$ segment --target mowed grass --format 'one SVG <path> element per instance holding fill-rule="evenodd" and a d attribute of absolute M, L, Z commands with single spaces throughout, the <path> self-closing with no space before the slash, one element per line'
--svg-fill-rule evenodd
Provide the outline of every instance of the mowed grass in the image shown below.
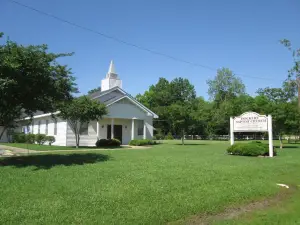
<path fill-rule="evenodd" d="M 34 144 L 18 143 L 0 143 L 0 145 L 4 145 L 14 147 L 26 149 L 39 151 L 43 151 L 62 150 L 69 150 L 88 149 L 102 149 L 99 147 L 93 146 L 95 147 L 89 146 L 81 146 L 78 148 L 71 146 L 67 146 L 43 145 Z M 105 147 L 105 149 L 118 148 L 123 148 L 122 146 L 120 147 Z"/>
<path fill-rule="evenodd" d="M 273 196 L 281 190 L 275 183 L 285 183 L 291 185 L 300 185 L 299 175 L 300 165 L 300 150 L 299 145 L 289 145 L 274 158 L 245 157 L 231 156 L 224 154 L 229 142 L 187 141 L 185 146 L 181 146 L 179 141 L 170 141 L 147 150 L 137 150 L 132 149 L 116 151 L 105 151 L 88 153 L 68 154 L 43 154 L 27 158 L 7 159 L 0 159 L 1 198 L 0 203 L 0 224 L 162 224 L 185 219 L 192 215 L 211 214 L 220 212 L 226 208 Z M 250 221 L 242 218 L 241 221 Z"/>

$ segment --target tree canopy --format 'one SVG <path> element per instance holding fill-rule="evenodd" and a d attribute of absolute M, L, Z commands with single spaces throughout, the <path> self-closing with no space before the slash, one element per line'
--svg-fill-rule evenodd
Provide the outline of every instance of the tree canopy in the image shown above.
<path fill-rule="evenodd" d="M 68 53 L 53 53 L 48 51 L 47 45 L 32 45 L 24 46 L 10 40 L 6 40 L 0 47 L 0 91 L 1 95 L 0 108 L 0 125 L 5 128 L 12 127 L 15 121 L 25 115 L 32 116 L 36 111 L 53 112 L 57 110 L 58 103 L 64 101 L 68 101 L 72 99 L 72 94 L 77 92 L 75 81 L 70 69 L 65 65 L 60 64 L 57 60 L 58 58 L 73 55 Z"/>
<path fill-rule="evenodd" d="M 91 121 L 96 121 L 101 120 L 103 116 L 107 114 L 107 110 L 105 105 L 101 103 L 96 100 L 93 100 L 86 96 L 80 96 L 82 97 L 74 98 L 73 100 L 69 102 L 65 102 L 61 104 L 60 109 L 59 117 L 60 117 L 68 121 L 68 123 L 73 132 L 75 136 L 76 143 L 76 147 L 78 147 L 80 143 L 80 134 L 83 127 L 83 126 Z"/>
<path fill-rule="evenodd" d="M 233 72 L 224 68 L 217 71 L 216 77 L 208 81 L 208 93 L 211 99 L 208 101 L 201 97 L 196 97 L 194 86 L 186 79 L 181 78 L 177 78 L 169 82 L 164 78 L 160 78 L 157 84 L 150 87 L 143 95 L 139 94 L 136 98 L 159 115 L 158 121 L 153 122 L 159 137 L 165 135 L 170 132 L 175 135 L 183 137 L 184 134 L 210 136 L 229 134 L 229 118 L 232 116 L 237 116 L 247 111 L 254 111 L 261 114 L 271 114 L 273 117 L 274 134 L 278 136 L 282 139 L 282 134 L 298 134 L 300 121 L 296 103 L 295 88 L 291 83 L 284 82 L 281 88 L 258 88 L 256 96 L 251 96 L 246 93 L 245 86 L 240 78 L 237 77 Z"/>

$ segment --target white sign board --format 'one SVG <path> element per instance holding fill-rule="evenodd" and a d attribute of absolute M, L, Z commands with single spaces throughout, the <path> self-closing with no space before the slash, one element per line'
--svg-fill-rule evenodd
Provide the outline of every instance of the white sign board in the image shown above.
<path fill-rule="evenodd" d="M 271 115 L 266 116 L 264 115 L 259 115 L 258 113 L 252 112 L 247 112 L 237 117 L 231 118 L 230 119 L 230 141 L 232 146 L 234 143 L 234 132 L 268 132 L 269 140 L 269 156 L 273 158 L 273 142 L 272 123 L 272 119 Z"/>
<path fill-rule="evenodd" d="M 254 112 L 246 112 L 240 116 L 236 117 L 233 118 L 233 131 L 236 132 L 264 132 L 268 131 L 268 121 L 267 116 L 263 115 L 260 115 Z"/>

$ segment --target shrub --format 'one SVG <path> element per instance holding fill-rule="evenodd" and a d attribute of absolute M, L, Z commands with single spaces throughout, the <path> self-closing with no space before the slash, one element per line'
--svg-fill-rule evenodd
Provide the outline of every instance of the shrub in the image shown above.
<path fill-rule="evenodd" d="M 54 143 L 56 140 L 54 136 L 46 136 L 46 140 L 51 147 L 52 143 Z"/>
<path fill-rule="evenodd" d="M 151 140 L 147 139 L 141 140 L 133 139 L 135 140 L 131 140 L 129 144 L 129 145 L 136 146 L 151 145 L 155 145 L 156 143 L 156 141 Z"/>
<path fill-rule="evenodd" d="M 165 136 L 163 132 L 162 132 L 160 128 L 156 128 L 158 129 L 154 130 L 154 136 L 155 140 L 161 140 L 165 139 Z"/>
<path fill-rule="evenodd" d="M 25 137 L 26 143 L 33 144 L 35 143 L 35 134 L 29 134 L 31 133 L 25 135 Z"/>
<path fill-rule="evenodd" d="M 248 143 L 241 143 L 235 144 L 231 146 L 227 149 L 228 154 L 234 155 L 249 156 L 268 156 L 269 154 L 269 148 L 267 144 L 264 144 L 260 142 L 252 142 Z M 277 155 L 277 154 L 274 147 L 274 156 Z"/>
<path fill-rule="evenodd" d="M 158 133 L 154 135 L 154 139 L 157 140 L 161 140 L 165 139 L 165 137 L 162 133 Z"/>
<path fill-rule="evenodd" d="M 96 143 L 96 147 L 118 147 L 122 144 L 121 143 L 118 139 L 99 139 L 101 140 L 97 140 Z"/>
<path fill-rule="evenodd" d="M 173 140 L 174 138 L 171 133 L 170 131 L 165 138 L 168 140 Z"/>
<path fill-rule="evenodd" d="M 12 137 L 12 141 L 15 143 L 26 143 L 26 135 L 23 133 L 13 133 Z"/>
<path fill-rule="evenodd" d="M 40 145 L 44 144 L 46 140 L 46 135 L 44 134 L 36 134 L 35 137 L 35 141 Z"/>

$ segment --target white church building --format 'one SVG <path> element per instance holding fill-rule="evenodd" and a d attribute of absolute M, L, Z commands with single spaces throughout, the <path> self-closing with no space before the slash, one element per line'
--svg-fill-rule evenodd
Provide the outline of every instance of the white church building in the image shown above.
<path fill-rule="evenodd" d="M 97 100 L 106 105 L 108 114 L 98 121 L 91 121 L 85 125 L 81 131 L 80 140 L 80 146 L 95 146 L 95 142 L 99 139 L 106 139 L 115 138 L 120 140 L 123 145 L 128 144 L 133 139 L 153 139 L 153 119 L 158 117 L 156 114 L 140 103 L 128 93 L 122 89 L 122 81 L 116 73 L 112 60 L 106 77 L 101 82 L 101 90 L 90 95 L 91 98 Z M 31 125 L 25 125 L 20 127 L 24 133 L 44 134 L 55 137 L 56 141 L 52 145 L 67 146 L 75 146 L 75 136 L 67 121 L 59 118 L 59 112 L 55 112 L 57 120 L 53 120 L 50 113 L 46 114 L 34 115 Z M 25 121 L 29 121 L 31 118 L 25 118 Z"/>

